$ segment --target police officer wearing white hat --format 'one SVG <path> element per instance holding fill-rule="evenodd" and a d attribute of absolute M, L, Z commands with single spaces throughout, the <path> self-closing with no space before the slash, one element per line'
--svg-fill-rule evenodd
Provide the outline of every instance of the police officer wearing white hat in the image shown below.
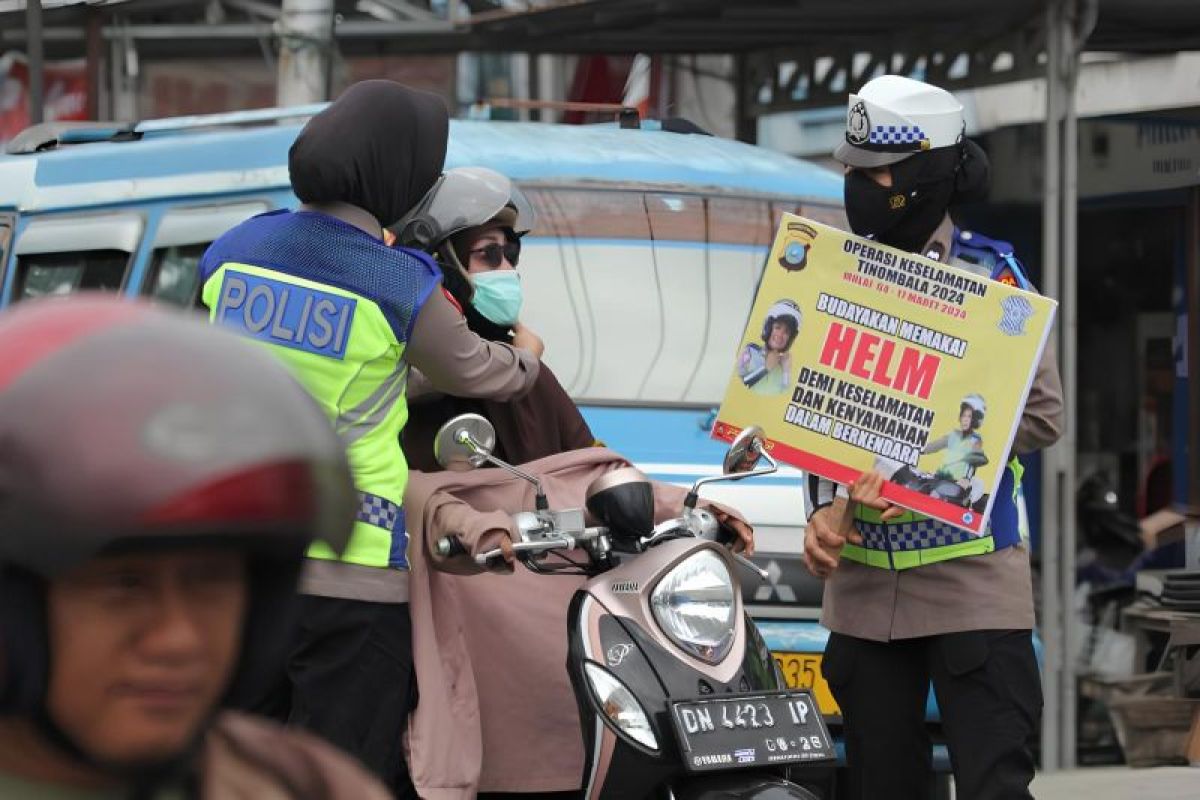
<path fill-rule="evenodd" d="M 1039 673 L 1032 642 L 1034 615 L 1029 555 L 1019 515 L 1021 465 L 1016 456 L 1043 449 L 1060 437 L 1063 410 L 1061 386 L 1053 353 L 1048 346 L 1039 365 L 984 537 L 980 537 L 878 500 L 879 475 L 862 480 L 847 496 L 830 481 L 809 478 L 812 513 L 805 534 L 804 558 L 811 572 L 826 579 L 821 622 L 832 631 L 821 666 L 843 714 L 851 798 L 904 800 L 928 797 L 931 778 L 931 740 L 923 718 L 930 683 L 935 690 L 959 799 L 1028 798 L 1035 767 L 1030 745 L 1038 729 L 1042 702 Z M 1031 288 L 1009 245 L 955 227 L 948 210 L 957 203 L 982 198 L 988 183 L 988 161 L 981 148 L 965 138 L 962 106 L 948 91 L 908 78 L 883 75 L 850 96 L 845 137 L 833 155 L 846 166 L 845 205 L 850 226 L 856 234 L 1024 288 Z"/>

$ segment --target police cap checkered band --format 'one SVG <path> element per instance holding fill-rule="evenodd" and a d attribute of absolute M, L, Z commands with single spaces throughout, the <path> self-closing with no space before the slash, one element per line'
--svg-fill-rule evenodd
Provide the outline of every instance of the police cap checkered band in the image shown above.
<path fill-rule="evenodd" d="M 849 98 L 845 139 L 835 150 L 834 157 L 850 166 L 873 167 L 894 163 L 918 152 L 955 145 L 961 140 L 964 130 L 962 106 L 948 91 L 908 78 L 887 75 L 870 81 Z"/>

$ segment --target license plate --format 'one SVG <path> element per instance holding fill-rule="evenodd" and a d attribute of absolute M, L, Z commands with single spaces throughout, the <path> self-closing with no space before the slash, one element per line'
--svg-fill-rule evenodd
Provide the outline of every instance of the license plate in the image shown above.
<path fill-rule="evenodd" d="M 776 652 L 772 654 L 778 664 L 788 687 L 792 689 L 810 690 L 815 697 L 822 713 L 827 716 L 841 716 L 841 712 L 821 671 L 822 654 L 809 653 Z"/>
<path fill-rule="evenodd" d="M 672 703 L 672 717 L 686 768 L 693 773 L 755 766 L 787 764 L 832 759 L 836 757 L 829 735 L 813 698 L 808 691 L 788 691 L 686 701 Z"/>

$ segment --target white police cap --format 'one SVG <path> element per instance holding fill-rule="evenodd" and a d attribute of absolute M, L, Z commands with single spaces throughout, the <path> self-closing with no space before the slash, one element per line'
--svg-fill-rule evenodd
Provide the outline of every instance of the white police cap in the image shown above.
<path fill-rule="evenodd" d="M 845 140 L 833 152 L 834 159 L 853 167 L 876 167 L 896 163 L 916 153 L 958 144 L 964 132 L 963 106 L 946 90 L 906 77 L 886 75 L 868 81 L 857 94 L 849 95 Z"/>

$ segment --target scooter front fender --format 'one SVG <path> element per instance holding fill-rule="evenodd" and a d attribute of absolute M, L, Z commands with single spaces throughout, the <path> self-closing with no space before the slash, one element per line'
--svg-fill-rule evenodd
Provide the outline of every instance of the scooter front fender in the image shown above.
<path fill-rule="evenodd" d="M 680 782 L 672 787 L 672 794 L 675 800 L 819 800 L 818 796 L 800 786 L 776 776 L 757 773 L 734 773 L 707 775 Z"/>

